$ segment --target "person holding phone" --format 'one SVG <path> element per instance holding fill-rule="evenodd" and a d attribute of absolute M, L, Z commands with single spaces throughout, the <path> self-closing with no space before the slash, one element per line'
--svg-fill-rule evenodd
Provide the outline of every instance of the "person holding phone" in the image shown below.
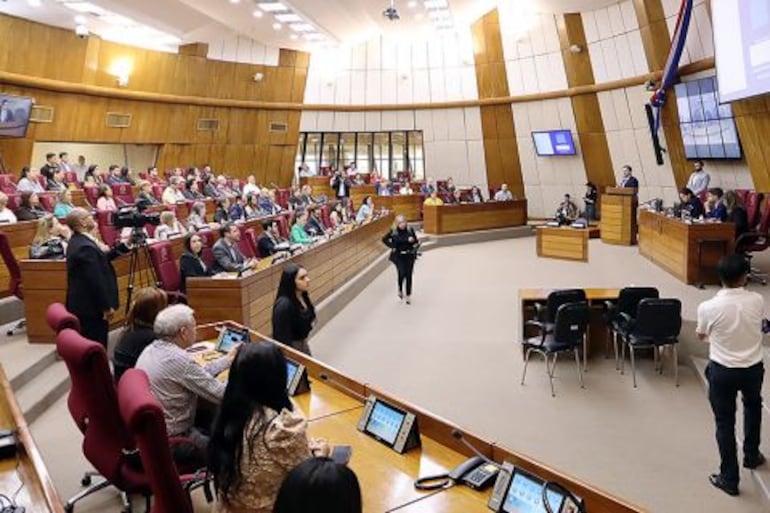
<path fill-rule="evenodd" d="M 412 284 L 412 276 L 419 246 L 419 241 L 413 228 L 409 227 L 404 215 L 397 215 L 392 229 L 382 238 L 382 242 L 391 249 L 390 261 L 393 262 L 397 269 L 398 296 L 400 301 L 404 299 L 404 284 L 406 289 L 406 304 L 411 304 Z"/>
<path fill-rule="evenodd" d="M 230 369 L 228 382 L 213 427 L 208 449 L 208 467 L 214 478 L 218 499 L 213 511 L 217 513 L 254 512 L 271 512 L 279 489 L 285 477 L 296 465 L 312 456 L 328 456 L 331 449 L 326 441 L 307 437 L 307 421 L 299 409 L 290 399 L 287 392 L 287 365 L 285 357 L 277 345 L 270 342 L 262 342 L 257 344 L 245 344 L 240 347 Z"/>
<path fill-rule="evenodd" d="M 306 269 L 294 263 L 288 263 L 283 269 L 272 313 L 273 338 L 306 354 L 311 355 L 307 339 L 316 319 L 314 306 L 309 297 L 308 291 L 310 280 Z"/>

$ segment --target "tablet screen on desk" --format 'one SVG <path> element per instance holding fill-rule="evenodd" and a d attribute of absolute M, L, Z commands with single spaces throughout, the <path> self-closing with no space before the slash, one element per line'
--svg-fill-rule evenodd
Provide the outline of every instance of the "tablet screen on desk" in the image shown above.
<path fill-rule="evenodd" d="M 516 469 L 514 476 L 503 504 L 502 511 L 506 513 L 546 513 L 546 509 L 542 500 L 543 482 L 539 479 L 534 478 Z M 557 512 L 561 511 L 564 496 L 560 493 L 555 491 L 549 491 L 548 494 L 549 501 L 552 511 Z"/>
<path fill-rule="evenodd" d="M 220 333 L 216 348 L 218 352 L 226 353 L 242 343 L 247 341 L 247 333 L 242 331 L 238 331 L 227 328 L 225 328 Z"/>
<path fill-rule="evenodd" d="M 365 428 L 368 433 L 385 442 L 391 445 L 395 443 L 398 434 L 405 419 L 406 415 L 404 412 L 389 406 L 377 400 L 374 405 Z"/>

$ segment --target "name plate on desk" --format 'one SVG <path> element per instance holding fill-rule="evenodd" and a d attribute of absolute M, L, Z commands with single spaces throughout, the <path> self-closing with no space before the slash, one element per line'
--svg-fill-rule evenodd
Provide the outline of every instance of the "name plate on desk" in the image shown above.
<path fill-rule="evenodd" d="M 417 419 L 415 415 L 392 405 L 377 397 L 371 395 L 366 402 L 363 414 L 358 425 L 358 430 L 363 432 L 390 447 L 399 453 L 403 453 L 413 448 L 419 447 L 421 443 Z"/>

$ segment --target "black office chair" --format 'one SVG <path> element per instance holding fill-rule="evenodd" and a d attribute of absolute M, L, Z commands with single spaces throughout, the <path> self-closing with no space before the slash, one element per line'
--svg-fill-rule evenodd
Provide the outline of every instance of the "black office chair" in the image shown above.
<path fill-rule="evenodd" d="M 549 377 L 552 396 L 556 397 L 553 382 L 558 354 L 564 352 L 572 351 L 575 358 L 580 385 L 584 389 L 583 374 L 579 352 L 580 345 L 585 346 L 586 332 L 589 321 L 589 307 L 586 301 L 563 304 L 559 307 L 556 313 L 552 332 L 548 333 L 542 331 L 540 336 L 525 339 L 523 344 L 525 351 L 525 362 L 521 381 L 521 385 L 524 385 L 529 359 L 532 352 L 536 352 L 543 355 L 546 365 L 546 370 Z M 550 362 L 550 355 L 553 355 L 553 363 Z"/>
<path fill-rule="evenodd" d="M 633 319 L 636 314 L 638 305 L 642 299 L 651 298 L 659 298 L 659 292 L 657 288 L 651 287 L 626 287 L 621 289 L 617 300 L 613 301 L 608 300 L 604 302 L 606 307 L 605 318 L 607 329 L 607 335 L 605 351 L 605 358 L 609 353 L 609 347 L 612 343 L 617 371 L 619 368 L 618 338 L 620 331 L 628 331 L 627 318 L 630 317 Z"/>
<path fill-rule="evenodd" d="M 586 302 L 586 292 L 582 289 L 564 289 L 551 292 L 546 299 L 546 304 L 538 303 L 534 303 L 535 313 L 535 319 L 526 321 L 525 326 L 532 326 L 538 329 L 543 336 L 548 333 L 552 332 L 554 328 L 556 315 L 559 308 L 564 304 L 571 303 Z"/>
<path fill-rule="evenodd" d="M 635 350 L 641 348 L 652 348 L 653 352 L 656 371 L 662 374 L 662 355 L 659 354 L 661 350 L 668 346 L 672 347 L 675 383 L 679 387 L 678 374 L 678 356 L 677 351 L 678 337 L 682 327 L 681 310 L 681 301 L 677 299 L 655 299 L 650 298 L 639 301 L 635 320 L 627 314 L 620 314 L 626 318 L 627 327 L 619 332 L 622 336 L 621 363 L 621 374 L 624 373 L 625 349 L 627 345 L 630 351 L 633 381 L 633 387 L 637 387 L 635 372 Z"/>

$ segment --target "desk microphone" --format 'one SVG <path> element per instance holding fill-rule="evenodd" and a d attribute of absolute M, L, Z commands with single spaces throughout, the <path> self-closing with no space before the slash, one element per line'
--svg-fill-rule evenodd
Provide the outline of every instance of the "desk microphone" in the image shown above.
<path fill-rule="evenodd" d="M 361 400 L 361 401 L 366 403 L 367 397 L 357 392 L 349 387 L 338 380 L 332 378 L 328 375 L 322 372 L 319 376 L 321 380 L 335 387 L 340 389 Z"/>
<path fill-rule="evenodd" d="M 469 441 L 465 439 L 464 434 L 456 428 L 452 430 L 452 436 L 461 442 L 473 452 L 477 456 L 489 463 L 495 463 L 487 457 L 482 453 L 473 445 Z"/>

